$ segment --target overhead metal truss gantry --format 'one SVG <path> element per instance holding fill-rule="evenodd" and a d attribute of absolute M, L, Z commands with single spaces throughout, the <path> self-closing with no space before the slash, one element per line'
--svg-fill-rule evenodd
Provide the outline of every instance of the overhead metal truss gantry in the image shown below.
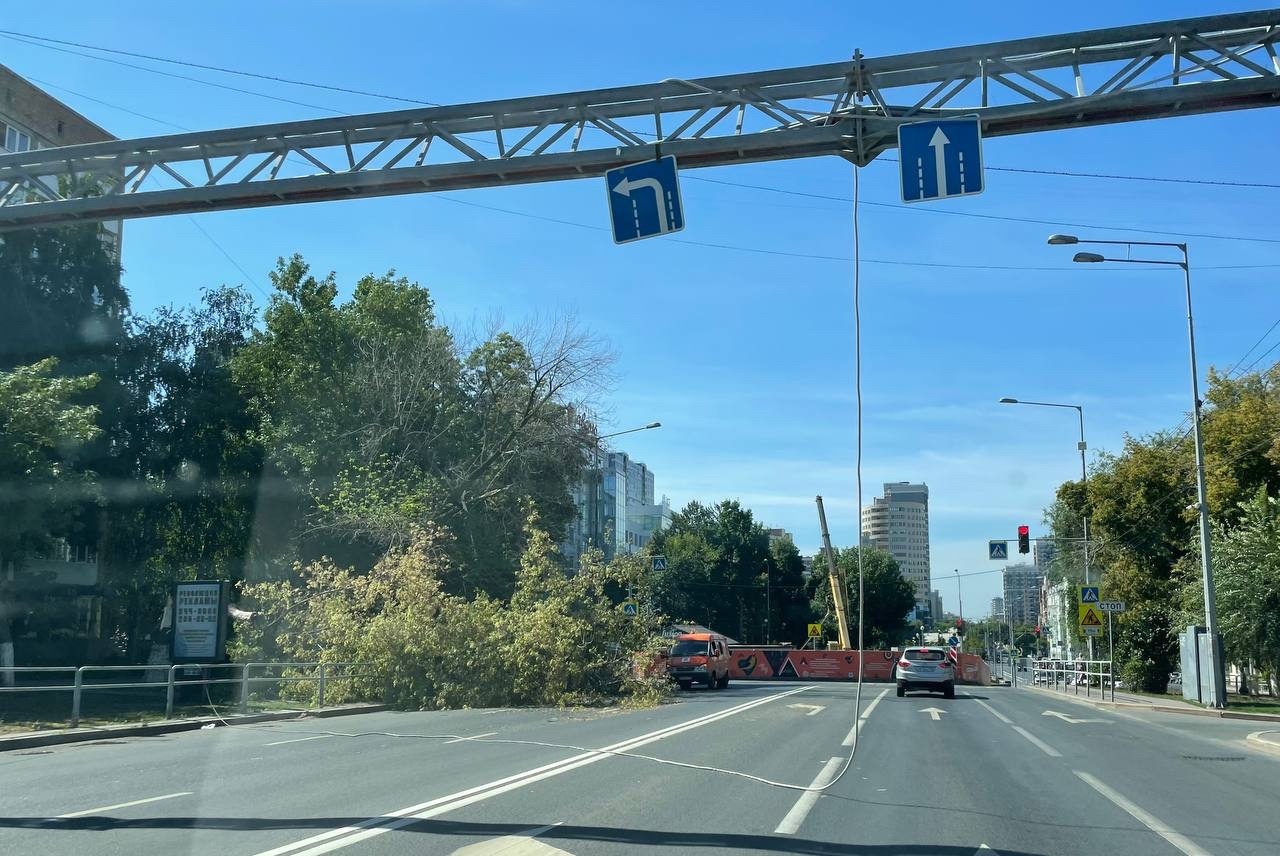
<path fill-rule="evenodd" d="M 0 156 L 0 231 L 78 222 L 560 180 L 600 175 L 608 169 L 661 154 L 677 155 L 682 168 L 837 154 L 861 166 L 895 145 L 898 124 L 930 118 L 977 114 L 988 137 L 1280 104 L 1280 8 L 1057 35 L 878 58 L 861 58 L 832 64 L 439 107 L 422 108 L 46 149 Z"/>

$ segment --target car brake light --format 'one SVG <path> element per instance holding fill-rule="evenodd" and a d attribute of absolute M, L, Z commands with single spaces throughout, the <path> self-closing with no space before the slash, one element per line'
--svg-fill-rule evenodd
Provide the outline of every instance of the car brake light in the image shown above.
<path fill-rule="evenodd" d="M 952 664 L 948 661 L 945 660 L 939 663 L 940 668 L 950 668 Z"/>
<path fill-rule="evenodd" d="M 898 665 L 903 668 L 908 668 L 911 666 L 911 662 L 903 658 Z"/>

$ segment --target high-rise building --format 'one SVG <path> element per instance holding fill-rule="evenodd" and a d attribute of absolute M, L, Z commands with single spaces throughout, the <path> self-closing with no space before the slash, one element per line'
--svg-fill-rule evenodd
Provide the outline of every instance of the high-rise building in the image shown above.
<path fill-rule="evenodd" d="M 991 599 L 990 614 L 992 618 L 1004 618 L 1004 597 L 995 597 Z"/>
<path fill-rule="evenodd" d="M 0 154 L 116 140 L 115 136 L 8 68 L 0 64 Z M 100 225 L 103 240 L 116 258 L 120 259 L 121 225 L 120 221 L 108 221 Z"/>
<path fill-rule="evenodd" d="M 884 483 L 883 496 L 874 498 L 871 505 L 861 509 L 861 529 L 863 544 L 884 550 L 894 557 L 904 578 L 914 585 L 917 606 L 923 607 L 929 604 L 930 582 L 929 528 L 928 519 L 928 489 L 926 484 L 905 482 Z"/>
<path fill-rule="evenodd" d="M 942 598 L 939 591 L 935 590 L 931 590 L 929 596 L 929 607 L 931 619 L 935 622 L 939 621 L 943 614 L 943 607 Z"/>
<path fill-rule="evenodd" d="M 794 542 L 793 536 L 787 530 L 780 528 L 771 528 L 767 530 L 769 541 L 771 547 L 776 541 L 787 540 Z"/>
<path fill-rule="evenodd" d="M 1039 622 L 1041 593 L 1043 573 L 1033 565 L 1029 564 L 1008 565 L 1004 570 L 1004 594 L 1003 601 L 1005 620 L 1017 625 L 1034 625 Z"/>
<path fill-rule="evenodd" d="M 1032 544 L 1032 553 L 1034 566 L 1043 573 L 1047 573 L 1053 560 L 1057 553 L 1057 545 L 1052 539 L 1044 538 L 1036 538 Z"/>
<path fill-rule="evenodd" d="M 568 528 L 561 550 L 571 567 L 576 567 L 587 546 L 600 547 L 608 561 L 615 556 L 639 552 L 652 538 L 654 533 L 670 525 L 672 517 L 669 503 L 665 497 L 655 503 L 653 474 L 644 463 L 631 460 L 625 452 L 602 452 L 595 458 L 595 465 L 587 468 L 573 494 L 578 513 Z"/>

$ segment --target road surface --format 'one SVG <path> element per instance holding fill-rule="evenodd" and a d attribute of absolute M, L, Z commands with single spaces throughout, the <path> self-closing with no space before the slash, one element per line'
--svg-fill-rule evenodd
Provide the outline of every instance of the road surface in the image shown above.
<path fill-rule="evenodd" d="M 864 685 L 859 743 L 853 762 L 841 777 L 855 716 L 854 684 L 735 683 L 728 691 L 683 693 L 678 702 L 649 710 L 516 710 L 389 713 L 235 727 L 0 754 L 0 853 L 315 856 L 319 854 L 601 854 L 668 853 L 956 854 L 1260 854 L 1280 853 L 1280 757 L 1251 747 L 1243 738 L 1260 724 L 1200 717 L 1099 710 L 1030 689 L 966 688 L 953 700 L 913 693 L 900 700 L 886 684 Z M 835 782 L 818 794 L 760 780 L 805 787 Z M 595 751 L 606 748 L 694 766 Z"/>

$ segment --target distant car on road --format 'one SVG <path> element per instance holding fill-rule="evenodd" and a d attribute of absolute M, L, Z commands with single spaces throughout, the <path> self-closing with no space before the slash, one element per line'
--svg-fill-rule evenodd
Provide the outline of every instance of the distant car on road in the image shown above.
<path fill-rule="evenodd" d="M 668 673 L 684 691 L 690 689 L 693 683 L 703 683 L 710 689 L 723 689 L 729 686 L 730 657 L 726 637 L 709 633 L 687 633 L 677 637 L 666 659 Z"/>
<path fill-rule="evenodd" d="M 913 647 L 905 649 L 897 665 L 897 696 L 902 698 L 907 690 L 924 689 L 934 692 L 942 692 L 946 698 L 954 698 L 954 668 L 948 656 L 946 649 L 941 647 Z"/>

